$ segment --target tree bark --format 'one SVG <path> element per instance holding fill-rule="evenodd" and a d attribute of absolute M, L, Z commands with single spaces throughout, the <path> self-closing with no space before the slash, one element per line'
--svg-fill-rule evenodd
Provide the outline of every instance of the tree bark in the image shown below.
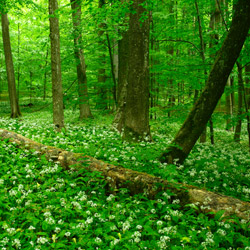
<path fill-rule="evenodd" d="M 246 88 L 245 91 L 246 89 L 246 94 L 247 104 L 249 108 L 250 106 L 250 64 L 248 64 L 248 66 L 247 64 L 245 68 L 246 82 Z"/>
<path fill-rule="evenodd" d="M 176 183 L 172 183 L 157 177 L 148 174 L 135 171 L 121 167 L 112 165 L 83 154 L 70 152 L 65 150 L 41 144 L 24 137 L 14 132 L 2 129 L 0 129 L 0 139 L 15 143 L 16 147 L 35 150 L 38 155 L 45 155 L 46 158 L 60 163 L 60 164 L 64 169 L 68 169 L 72 168 L 76 170 L 85 169 L 89 171 L 100 171 L 107 181 L 110 191 L 119 188 L 128 188 L 132 196 L 133 194 L 144 193 L 148 197 L 153 199 L 158 192 L 168 190 L 174 194 L 174 199 L 179 199 L 182 206 L 189 204 L 195 204 L 200 208 L 200 212 L 217 212 L 221 210 L 225 210 L 224 216 L 236 215 L 242 219 L 249 220 L 250 203 L 239 200 L 235 198 L 211 192 L 191 185 Z"/>
<path fill-rule="evenodd" d="M 9 96 L 11 111 L 11 118 L 16 118 L 21 116 L 20 108 L 19 106 L 17 94 L 16 89 L 15 77 L 13 61 L 11 47 L 9 31 L 9 23 L 8 19 L 7 14 L 1 13 L 2 33 L 3 42 L 5 58 L 6 67 L 8 83 L 8 88 Z"/>
<path fill-rule="evenodd" d="M 128 36 L 128 60 L 127 91 L 127 95 L 125 109 L 124 136 L 122 137 L 126 140 L 138 141 L 139 139 L 143 139 L 148 135 L 150 138 L 149 117 L 149 20 L 148 16 L 142 23 L 141 18 L 145 13 L 146 9 L 142 5 L 144 1 L 142 0 L 135 0 L 131 7 L 134 11 L 130 13 Z"/>
<path fill-rule="evenodd" d="M 49 10 L 50 18 L 49 16 L 50 24 L 50 29 L 51 51 L 51 58 L 52 80 L 52 85 L 53 107 L 53 122 L 57 131 L 61 131 L 61 130 L 64 126 L 63 100 L 62 80 L 61 77 L 61 70 L 60 47 L 60 43 L 59 24 L 59 20 L 57 15 L 58 5 L 57 0 L 49 0 Z"/>
<path fill-rule="evenodd" d="M 243 93 L 244 85 L 242 72 L 242 68 L 241 64 L 237 62 L 238 72 L 238 101 L 237 122 L 235 130 L 234 139 L 235 142 L 240 142 L 241 131 L 242 125 L 242 117 L 243 99 Z"/>
<path fill-rule="evenodd" d="M 73 27 L 74 31 L 73 30 L 74 36 L 74 46 L 77 70 L 78 85 L 79 103 L 80 116 L 80 120 L 81 120 L 85 118 L 93 117 L 92 116 L 89 104 L 88 90 L 87 85 L 86 66 L 83 51 L 81 47 L 82 46 L 81 23 L 81 0 L 70 0 L 71 4 L 72 12 Z"/>
<path fill-rule="evenodd" d="M 113 122 L 113 126 L 121 133 L 123 128 L 124 128 L 125 118 L 125 108 L 127 96 L 127 88 L 128 82 L 127 84 L 128 66 L 128 55 L 129 57 L 128 50 L 128 31 L 125 31 L 121 40 L 118 41 L 118 81 L 117 102 L 118 102 L 116 114 Z"/>
<path fill-rule="evenodd" d="M 98 41 L 100 53 L 99 51 L 99 61 L 100 65 L 98 71 L 98 90 L 97 90 L 99 98 L 97 102 L 97 108 L 102 110 L 106 110 L 108 109 L 108 105 L 107 88 L 105 85 L 106 81 L 106 71 L 105 67 L 106 61 L 106 53 L 105 55 L 106 48 L 104 45 L 105 38 L 103 36 L 106 25 L 106 24 L 102 22 L 102 23 L 99 24 L 99 32 L 98 30 L 99 41 Z M 104 8 L 105 2 L 105 0 L 99 0 L 98 3 L 98 7 L 101 11 L 102 8 Z"/>
<path fill-rule="evenodd" d="M 177 161 L 181 163 L 186 159 L 206 125 L 223 93 L 228 78 L 239 55 L 250 28 L 250 0 L 238 0 L 234 7 L 234 13 L 230 30 L 227 35 L 221 48 L 218 52 L 206 83 L 206 85 L 201 95 L 194 105 L 186 120 L 170 145 L 167 149 L 168 150 L 161 155 L 161 162 L 173 163 Z"/>
<path fill-rule="evenodd" d="M 229 88 L 230 92 L 226 94 L 226 113 L 228 117 L 226 121 L 226 130 L 231 131 L 235 130 L 234 129 L 234 126 L 232 125 L 233 109 L 233 103 L 231 91 L 232 87 L 232 83 L 231 85 L 232 80 L 230 76 L 227 81 L 227 87 Z"/>

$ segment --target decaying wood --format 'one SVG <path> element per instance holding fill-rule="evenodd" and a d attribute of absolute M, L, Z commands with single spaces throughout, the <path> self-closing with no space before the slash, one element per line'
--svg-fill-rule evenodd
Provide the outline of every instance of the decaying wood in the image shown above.
<path fill-rule="evenodd" d="M 177 183 L 172 183 L 157 177 L 148 174 L 135 171 L 121 167 L 112 165 L 83 154 L 70 152 L 65 150 L 50 146 L 46 146 L 40 143 L 35 142 L 16 133 L 4 129 L 0 129 L 0 140 L 9 139 L 9 142 L 13 142 L 17 147 L 35 150 L 38 155 L 45 155 L 47 159 L 51 159 L 56 162 L 59 162 L 61 166 L 67 169 L 71 168 L 78 169 L 84 168 L 88 170 L 101 172 L 111 187 L 116 188 L 124 187 L 130 190 L 131 194 L 144 193 L 148 195 L 148 197 L 153 198 L 159 191 L 168 190 L 175 195 L 175 198 L 180 200 L 181 205 L 192 204 L 196 204 L 202 212 L 217 212 L 221 210 L 225 211 L 224 216 L 236 214 L 239 217 L 246 220 L 250 220 L 250 203 L 242 201 L 238 199 L 215 193 L 189 185 Z"/>

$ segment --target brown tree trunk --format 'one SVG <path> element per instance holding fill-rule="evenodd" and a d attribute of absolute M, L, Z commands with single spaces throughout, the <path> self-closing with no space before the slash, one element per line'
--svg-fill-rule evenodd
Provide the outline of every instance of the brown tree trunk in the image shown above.
<path fill-rule="evenodd" d="M 195 5 L 197 14 L 197 18 L 199 29 L 200 47 L 200 56 L 204 65 L 204 75 L 207 76 L 207 74 L 205 66 L 205 44 L 204 42 L 202 29 L 201 18 L 198 4 L 197 0 L 195 1 Z M 201 143 L 205 143 L 206 142 L 207 134 L 207 126 L 205 126 L 205 128 L 202 133 L 200 137 L 200 141 Z M 199 99 L 198 98 L 198 94 L 196 98 L 195 100 Z"/>
<path fill-rule="evenodd" d="M 171 163 L 178 161 L 182 163 L 186 158 L 192 149 L 201 134 L 212 114 L 217 104 L 223 93 L 228 78 L 239 55 L 249 30 L 250 26 L 250 0 L 238 0 L 234 7 L 234 12 L 231 27 L 223 43 L 221 48 L 218 52 L 208 78 L 205 88 L 197 101 L 194 105 L 190 113 L 166 152 L 163 153 L 161 157 L 161 161 Z"/>
<path fill-rule="evenodd" d="M 92 117 L 91 110 L 90 111 L 88 92 L 87 83 L 86 68 L 84 56 L 83 51 L 81 47 L 82 46 L 81 23 L 81 0 L 70 0 L 71 4 L 72 11 L 72 15 L 74 34 L 74 46 L 76 62 L 77 69 L 78 87 L 79 100 L 80 120 L 81 120 L 85 118 Z"/>
<path fill-rule="evenodd" d="M 99 26 L 99 30 L 98 34 L 99 38 L 98 45 L 99 43 L 100 54 L 99 59 L 100 63 L 100 67 L 98 70 L 98 87 L 97 92 L 99 97 L 97 103 L 97 108 L 101 109 L 102 110 L 107 110 L 108 108 L 107 89 L 105 85 L 106 79 L 106 69 L 105 71 L 106 57 L 105 52 L 106 48 L 104 45 L 105 38 L 103 37 L 105 26 L 106 26 L 105 23 L 100 23 Z M 100 9 L 104 8 L 105 0 L 99 0 L 98 6 Z"/>
<path fill-rule="evenodd" d="M 49 0 L 50 28 L 51 51 L 51 58 L 52 80 L 52 85 L 53 107 L 53 122 L 57 131 L 61 131 L 61 130 L 64 126 L 63 100 L 62 80 L 61 77 L 61 70 L 60 47 L 60 41 L 59 26 L 59 22 L 57 10 L 58 10 L 58 5 L 57 0 Z"/>
<path fill-rule="evenodd" d="M 230 93 L 227 93 L 226 96 L 226 113 L 228 117 L 226 121 L 226 130 L 231 131 L 235 130 L 234 129 L 234 126 L 232 125 L 233 109 L 233 105 L 232 94 Z M 232 86 L 231 84 L 231 80 L 232 81 L 230 77 L 229 77 L 227 81 L 227 86 L 230 90 Z M 229 91 L 231 92 L 231 90 Z"/>
<path fill-rule="evenodd" d="M 237 122 L 235 130 L 234 139 L 235 142 L 240 142 L 241 131 L 242 123 L 242 117 L 243 99 L 243 92 L 244 86 L 242 72 L 242 67 L 239 62 L 238 64 L 237 62 L 238 72 L 238 105 L 237 118 Z"/>
<path fill-rule="evenodd" d="M 49 48 L 49 44 L 47 47 L 45 59 L 44 74 L 44 78 L 43 93 L 43 100 L 47 99 L 46 98 L 46 94 L 47 82 L 47 68 L 48 62 Z"/>
<path fill-rule="evenodd" d="M 117 107 L 116 115 L 113 122 L 114 127 L 121 133 L 123 128 L 124 128 L 125 118 L 125 108 L 127 96 L 127 90 L 128 62 L 128 56 L 129 58 L 128 49 L 128 33 L 126 30 L 123 34 L 123 38 L 122 39 L 118 41 L 118 82 L 117 101 L 118 104 Z"/>
<path fill-rule="evenodd" d="M 1 16 L 2 30 L 2 34 L 4 50 L 6 67 L 8 83 L 8 88 L 9 96 L 11 111 L 11 118 L 16 118 L 21 116 L 21 114 L 17 96 L 16 89 L 15 77 L 13 61 L 11 47 L 9 31 L 9 23 L 7 15 L 2 13 Z"/>
<path fill-rule="evenodd" d="M 250 107 L 250 64 L 248 64 L 248 66 L 247 64 L 245 68 L 246 82 L 246 86 L 245 90 L 246 94 L 246 98 L 248 107 Z"/>
<path fill-rule="evenodd" d="M 124 135 L 124 139 L 137 141 L 138 139 L 142 139 L 146 136 L 150 136 L 149 121 L 149 17 L 142 22 L 140 20 L 143 13 L 145 15 L 146 8 L 145 10 L 142 5 L 144 1 L 142 0 L 135 0 L 131 7 L 137 13 L 130 13 L 128 36 L 128 60 L 127 91 L 127 95 L 125 109 Z"/>
<path fill-rule="evenodd" d="M 168 82 L 168 97 L 169 95 L 168 101 L 168 105 L 167 105 L 169 109 L 168 113 L 168 117 L 171 117 L 172 112 L 173 112 L 172 110 L 175 104 L 174 84 L 174 79 L 171 77 L 169 77 Z M 169 25 L 172 32 L 170 33 L 174 32 L 175 21 L 174 8 L 174 4 L 175 4 L 174 0 L 170 0 L 169 3 Z M 172 43 L 169 44 L 167 51 L 168 57 L 172 59 L 170 60 L 169 64 L 169 67 L 172 67 L 173 63 L 174 53 L 174 47 Z"/>
<path fill-rule="evenodd" d="M 224 216 L 234 215 L 235 214 L 242 219 L 249 220 L 250 203 L 242 201 L 232 197 L 218 194 L 190 185 L 177 183 L 172 183 L 157 177 L 148 174 L 135 171 L 103 162 L 89 156 L 86 156 L 80 153 L 75 153 L 57 148 L 40 144 L 13 132 L 2 129 L 0 129 L 0 140 L 9 139 L 10 142 L 14 142 L 15 146 L 36 151 L 39 156 L 44 155 L 48 160 L 52 160 L 59 163 L 65 169 L 70 169 L 71 167 L 76 170 L 84 169 L 101 172 L 105 178 L 109 186 L 111 191 L 118 188 L 126 188 L 130 190 L 131 195 L 142 193 L 146 194 L 148 197 L 153 199 L 158 192 L 165 190 L 169 190 L 174 195 L 174 199 L 179 199 L 182 206 L 189 204 L 195 204 L 200 208 L 200 212 L 217 212 L 221 210 L 225 211 Z"/>

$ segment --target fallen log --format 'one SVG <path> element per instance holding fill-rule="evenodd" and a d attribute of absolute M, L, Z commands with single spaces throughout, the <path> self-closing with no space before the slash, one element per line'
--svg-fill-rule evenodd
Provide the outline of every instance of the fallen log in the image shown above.
<path fill-rule="evenodd" d="M 213 192 L 190 185 L 178 183 L 172 183 L 157 177 L 148 174 L 135 171 L 118 166 L 115 166 L 85 155 L 81 153 L 74 153 L 58 148 L 41 144 L 22 136 L 22 135 L 4 129 L 0 129 L 0 140 L 8 139 L 9 142 L 15 143 L 16 146 L 22 148 L 35 150 L 38 155 L 45 155 L 45 157 L 59 163 L 63 168 L 68 169 L 73 168 L 77 170 L 82 169 L 101 172 L 109 184 L 110 187 L 115 188 L 127 188 L 132 195 L 140 193 L 145 193 L 150 198 L 154 198 L 157 193 L 164 190 L 168 190 L 173 194 L 175 199 L 179 199 L 182 206 L 189 204 L 195 204 L 204 213 L 212 212 L 216 213 L 221 210 L 225 211 L 223 216 L 230 216 L 235 214 L 240 218 L 250 221 L 250 203 L 242 201 L 238 199 Z"/>

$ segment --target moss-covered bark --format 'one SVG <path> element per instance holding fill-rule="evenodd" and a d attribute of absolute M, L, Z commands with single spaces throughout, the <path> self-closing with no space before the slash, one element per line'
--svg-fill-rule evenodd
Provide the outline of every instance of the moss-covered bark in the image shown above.
<path fill-rule="evenodd" d="M 168 190 L 175 195 L 176 198 L 180 200 L 181 205 L 191 204 L 195 204 L 199 207 L 201 212 L 217 212 L 221 210 L 225 210 L 225 216 L 236 214 L 237 216 L 246 220 L 250 220 L 250 203 L 241 201 L 237 199 L 230 197 L 214 193 L 194 186 L 177 183 L 172 183 L 157 177 L 144 173 L 139 172 L 105 163 L 94 158 L 80 153 L 75 153 L 67 151 L 35 142 L 16 133 L 2 129 L 0 129 L 0 139 L 9 139 L 10 142 L 14 142 L 17 147 L 20 147 L 35 150 L 38 155 L 45 155 L 47 158 L 60 163 L 60 165 L 66 169 L 72 168 L 77 169 L 86 169 L 90 171 L 97 171 L 102 173 L 112 189 L 121 188 L 121 187 L 130 189 L 131 196 L 138 193 L 144 193 L 150 198 L 154 198 L 157 193 L 164 190 Z"/>
<path fill-rule="evenodd" d="M 170 146 L 162 155 L 161 160 L 164 162 L 172 163 L 177 160 L 181 163 L 183 162 L 190 152 L 204 129 L 224 91 L 227 80 L 240 53 L 242 47 L 247 36 L 250 26 L 250 0 L 238 0 L 234 7 L 234 13 L 230 30 L 229 31 L 220 50 L 219 50 L 211 70 L 205 87 L 201 95 L 196 102 L 184 123 L 172 142 L 172 144 L 177 146 Z"/>

